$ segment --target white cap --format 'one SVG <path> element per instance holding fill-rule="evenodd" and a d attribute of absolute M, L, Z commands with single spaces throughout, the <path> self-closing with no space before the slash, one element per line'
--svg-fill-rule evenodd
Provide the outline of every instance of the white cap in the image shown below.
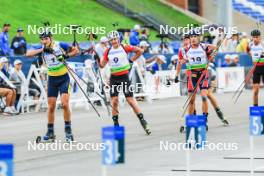
<path fill-rule="evenodd" d="M 4 57 L 1 57 L 0 59 L 0 63 L 3 63 L 8 62 L 8 58 Z"/>
<path fill-rule="evenodd" d="M 141 41 L 139 44 L 140 48 L 141 46 L 145 46 L 148 47 L 150 45 L 145 41 Z"/>
<path fill-rule="evenodd" d="M 171 61 L 178 60 L 178 55 L 174 55 L 171 57 Z"/>
<path fill-rule="evenodd" d="M 134 26 L 134 30 L 140 30 L 141 28 L 139 24 L 137 24 Z"/>
<path fill-rule="evenodd" d="M 159 55 L 157 56 L 161 61 L 162 59 L 163 63 L 168 63 L 166 61 L 166 57 L 163 55 Z"/>
<path fill-rule="evenodd" d="M 247 36 L 247 33 L 246 32 L 242 32 L 242 36 L 245 37 Z"/>
<path fill-rule="evenodd" d="M 234 59 L 239 58 L 239 55 L 237 54 L 233 54 L 229 56 L 231 57 L 229 58 Z"/>
<path fill-rule="evenodd" d="M 231 57 L 231 55 L 229 54 L 227 54 L 223 57 L 226 59 L 232 58 Z"/>
<path fill-rule="evenodd" d="M 17 58 L 14 62 L 14 65 L 21 64 L 22 64 L 22 61 L 18 59 Z"/>
<path fill-rule="evenodd" d="M 100 42 L 103 43 L 108 42 L 108 38 L 106 36 L 102 36 L 100 39 Z"/>

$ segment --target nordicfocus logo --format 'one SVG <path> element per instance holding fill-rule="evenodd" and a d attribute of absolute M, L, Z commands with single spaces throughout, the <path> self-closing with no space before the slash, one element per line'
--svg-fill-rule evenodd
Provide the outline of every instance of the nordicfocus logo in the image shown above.
<path fill-rule="evenodd" d="M 192 150 L 199 150 L 222 151 L 237 151 L 239 147 L 238 143 L 224 143 L 226 142 L 213 143 L 206 141 L 201 142 L 203 143 L 197 143 L 194 141 L 190 140 L 189 143 L 177 143 L 165 141 L 160 141 L 160 151 L 173 151 Z M 187 147 L 190 146 L 192 147 Z"/>
<path fill-rule="evenodd" d="M 28 141 L 28 151 L 67 151 L 102 151 L 106 149 L 106 147 L 105 143 L 82 143 L 74 141 L 72 142 L 66 142 L 59 140 L 54 141 L 56 142 L 48 143 L 38 143 L 30 141 Z"/>
<path fill-rule="evenodd" d="M 29 35 L 32 34 L 36 35 L 37 34 L 43 33 L 43 32 L 48 30 L 49 31 L 53 34 L 57 35 L 58 34 L 66 34 L 64 35 L 72 34 L 76 32 L 76 33 L 81 35 L 84 34 L 88 34 L 92 32 L 94 34 L 101 35 L 105 35 L 106 33 L 106 27 L 100 26 L 99 27 L 89 26 L 74 28 L 75 25 L 65 26 L 64 26 L 61 24 L 54 24 L 56 25 L 45 27 L 39 27 L 36 25 L 28 25 L 27 28 L 27 32 Z"/>

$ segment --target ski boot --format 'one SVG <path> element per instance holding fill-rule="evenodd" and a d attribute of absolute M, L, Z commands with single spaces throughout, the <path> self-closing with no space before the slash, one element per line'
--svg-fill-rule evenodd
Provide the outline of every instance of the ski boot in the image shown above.
<path fill-rule="evenodd" d="M 118 116 L 113 116 L 112 119 L 114 123 L 115 128 L 116 127 L 119 127 Z"/>
<path fill-rule="evenodd" d="M 143 128 L 147 135 L 150 135 L 151 133 L 151 132 L 145 119 L 141 118 L 143 119 L 140 119 L 140 122 Z"/>
<path fill-rule="evenodd" d="M 71 133 L 66 133 L 66 142 L 73 142 L 74 140 L 73 134 L 70 132 Z"/>
<path fill-rule="evenodd" d="M 229 122 L 225 119 L 223 114 L 221 110 L 219 109 L 216 110 L 217 115 L 222 122 L 225 126 L 229 125 Z"/>

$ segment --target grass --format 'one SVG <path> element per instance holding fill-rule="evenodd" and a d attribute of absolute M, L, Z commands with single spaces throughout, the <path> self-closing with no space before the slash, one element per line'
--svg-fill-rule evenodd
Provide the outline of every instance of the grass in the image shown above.
<path fill-rule="evenodd" d="M 175 10 L 171 7 L 165 5 L 157 0 L 138 0 L 136 4 L 134 0 L 115 0 L 121 4 L 126 5 L 127 8 L 135 12 L 140 13 L 151 14 L 155 16 L 157 18 L 174 27 L 180 26 L 184 27 L 188 24 L 199 24 L 197 21 L 185 15 L 185 14 Z"/>
<path fill-rule="evenodd" d="M 38 35 L 28 34 L 28 25 L 41 27 L 43 21 L 49 21 L 53 27 L 56 24 L 61 24 L 62 27 L 66 26 L 70 24 L 77 24 L 83 26 L 89 27 L 95 32 L 100 30 L 95 27 L 101 27 L 107 31 L 113 30 L 112 22 L 118 21 L 120 26 L 127 28 L 131 28 L 138 22 L 134 21 L 99 4 L 94 0 L 27 0 L 1 0 L 0 7 L 0 26 L 5 22 L 11 23 L 10 33 L 9 34 L 10 38 L 16 35 L 16 31 L 18 27 L 22 27 L 24 30 L 25 36 L 28 42 L 34 43 L 39 42 Z M 55 35 L 56 40 L 71 41 L 73 40 L 73 36 L 64 34 L 65 35 Z M 78 41 L 85 41 L 87 36 L 83 35 L 77 35 Z"/>
<path fill-rule="evenodd" d="M 133 28 L 134 25 L 139 22 L 126 17 L 105 7 L 93 0 L 21 0 L 1 0 L 0 7 L 0 26 L 5 22 L 11 23 L 11 27 L 9 35 L 11 40 L 16 34 L 17 27 L 23 27 L 26 39 L 30 43 L 38 43 L 39 41 L 38 35 L 29 33 L 28 26 L 34 26 L 41 27 L 43 21 L 49 21 L 52 27 L 56 24 L 61 25 L 62 28 L 70 24 L 76 24 L 90 28 L 94 32 L 99 32 L 99 27 L 107 32 L 113 29 L 112 23 L 118 21 L 119 27 L 126 28 Z M 167 6 L 162 4 L 156 0 L 126 0 L 129 9 L 132 9 L 137 12 L 151 13 L 171 25 L 175 26 L 184 25 L 190 23 L 197 23 L 197 22 L 183 14 L 174 10 Z M 69 42 L 73 40 L 73 35 L 60 34 L 62 35 L 54 35 L 55 40 L 67 41 Z M 77 41 L 87 41 L 86 35 L 82 35 L 77 35 Z M 156 32 L 151 35 L 151 40 L 159 40 L 153 36 L 155 36 Z M 125 0 L 116 0 L 124 4 Z"/>

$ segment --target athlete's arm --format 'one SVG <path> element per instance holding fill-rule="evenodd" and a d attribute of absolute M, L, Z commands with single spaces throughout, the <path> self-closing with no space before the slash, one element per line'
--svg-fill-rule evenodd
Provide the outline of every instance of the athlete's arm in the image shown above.
<path fill-rule="evenodd" d="M 69 52 L 66 54 L 70 57 L 76 56 L 79 52 L 78 48 L 76 47 L 71 47 L 70 52 Z"/>
<path fill-rule="evenodd" d="M 69 46 L 67 43 L 61 42 L 59 44 L 62 49 L 66 52 L 67 57 L 71 57 L 76 56 L 79 52 L 78 48 L 74 46 Z"/>
<path fill-rule="evenodd" d="M 182 63 L 183 59 L 184 60 L 182 52 L 181 48 L 178 54 L 178 59 L 179 57 L 178 62 L 176 68 L 176 77 L 178 77 L 180 73 L 182 66 L 183 61 Z"/>
<path fill-rule="evenodd" d="M 95 53 L 94 57 L 97 62 L 99 67 L 102 68 L 104 68 L 108 62 L 108 55 L 109 49 L 106 49 L 103 55 L 103 59 L 102 57 L 101 59 L 97 53 Z"/>
<path fill-rule="evenodd" d="M 144 52 L 143 49 L 142 49 L 138 47 L 129 45 L 125 45 L 124 48 L 126 51 L 127 52 L 134 52 L 135 54 L 129 59 L 133 62 L 139 58 L 143 53 Z"/>
<path fill-rule="evenodd" d="M 41 49 L 29 50 L 28 50 L 25 56 L 30 57 L 32 57 L 39 54 L 43 52 L 43 48 L 39 48 Z"/>

